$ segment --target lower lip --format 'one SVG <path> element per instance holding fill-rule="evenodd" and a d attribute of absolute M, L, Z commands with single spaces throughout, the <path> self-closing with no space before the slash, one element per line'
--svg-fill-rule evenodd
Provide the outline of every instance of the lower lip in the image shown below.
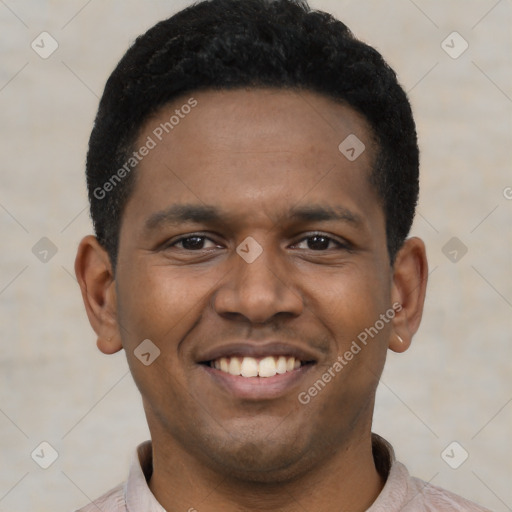
<path fill-rule="evenodd" d="M 295 370 L 282 374 L 278 374 L 272 377 L 249 377 L 235 376 L 205 365 L 200 365 L 213 381 L 223 387 L 229 394 L 241 399 L 250 400 L 269 400 L 277 398 L 291 392 L 293 388 L 297 388 L 299 383 L 312 368 L 315 364 L 307 364 Z"/>

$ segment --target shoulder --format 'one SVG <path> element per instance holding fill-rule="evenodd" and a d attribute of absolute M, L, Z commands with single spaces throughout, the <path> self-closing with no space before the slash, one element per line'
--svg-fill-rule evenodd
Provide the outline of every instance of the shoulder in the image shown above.
<path fill-rule="evenodd" d="M 89 504 L 75 512 L 98 512 L 99 509 L 103 512 L 126 512 L 124 487 L 124 483 L 117 486 Z"/>
<path fill-rule="evenodd" d="M 492 512 L 488 509 L 483 507 L 440 487 L 428 483 L 418 478 L 412 477 L 409 480 L 407 501 L 409 501 L 403 511 L 442 512 Z"/>

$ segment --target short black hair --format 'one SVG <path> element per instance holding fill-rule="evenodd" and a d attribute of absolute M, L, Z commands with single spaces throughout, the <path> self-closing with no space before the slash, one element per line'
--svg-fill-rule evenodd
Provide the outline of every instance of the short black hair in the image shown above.
<path fill-rule="evenodd" d="M 377 147 L 369 179 L 376 191 L 385 214 L 387 245 L 391 263 L 407 236 L 413 221 L 419 193 L 419 152 L 415 125 L 407 95 L 398 82 L 395 74 L 377 50 L 356 39 L 346 25 L 329 14 L 311 9 L 306 0 L 205 0 L 192 5 L 156 25 L 137 38 L 125 54 L 107 81 L 89 142 L 86 169 L 91 216 L 98 241 L 107 251 L 115 272 L 123 209 L 133 189 L 134 172 L 118 172 L 130 159 L 143 124 L 167 103 L 193 91 L 267 87 L 316 92 L 349 106 L 364 116 L 370 127 Z"/>

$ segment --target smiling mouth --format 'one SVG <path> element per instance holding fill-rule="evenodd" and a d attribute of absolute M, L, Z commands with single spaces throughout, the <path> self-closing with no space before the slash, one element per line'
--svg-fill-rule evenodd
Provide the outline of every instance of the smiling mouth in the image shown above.
<path fill-rule="evenodd" d="M 302 361 L 295 357 L 282 355 L 280 356 L 269 356 L 257 358 L 251 357 L 223 357 L 203 363 L 204 364 L 221 372 L 234 376 L 239 376 L 247 378 L 252 378 L 256 377 L 263 378 L 267 378 L 292 372 L 299 369 L 304 366 L 313 364 L 313 361 Z"/>

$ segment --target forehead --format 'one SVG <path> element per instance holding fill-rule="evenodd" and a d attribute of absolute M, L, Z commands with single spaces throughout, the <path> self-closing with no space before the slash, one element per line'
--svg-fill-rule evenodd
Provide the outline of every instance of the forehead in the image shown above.
<path fill-rule="evenodd" d="M 298 90 L 254 88 L 214 91 L 210 90 L 193 93 L 182 97 L 161 108 L 143 126 L 142 135 L 153 134 L 159 144 L 182 141 L 192 135 L 202 138 L 204 142 L 214 143 L 217 149 L 234 149 L 233 144 L 241 151 L 267 150 L 282 151 L 288 148 L 297 150 L 301 146 L 308 149 L 312 142 L 323 139 L 326 144 L 334 144 L 334 150 L 338 148 L 340 137 L 356 134 L 368 144 L 372 144 L 371 129 L 364 117 L 348 105 L 333 100 L 311 91 Z M 285 127 L 288 131 L 282 132 Z"/>
<path fill-rule="evenodd" d="M 236 216 L 272 216 L 279 211 L 288 211 L 300 201 L 305 205 L 327 203 L 331 207 L 361 210 L 366 200 L 369 210 L 378 202 L 368 181 L 374 150 L 370 128 L 362 116 L 349 107 L 312 92 L 266 89 L 203 91 L 184 96 L 161 109 L 145 123 L 135 147 L 152 146 L 136 167 L 136 185 L 126 209 L 141 215 L 175 203 L 218 205 Z M 343 204 L 335 204 L 339 198 Z"/>

